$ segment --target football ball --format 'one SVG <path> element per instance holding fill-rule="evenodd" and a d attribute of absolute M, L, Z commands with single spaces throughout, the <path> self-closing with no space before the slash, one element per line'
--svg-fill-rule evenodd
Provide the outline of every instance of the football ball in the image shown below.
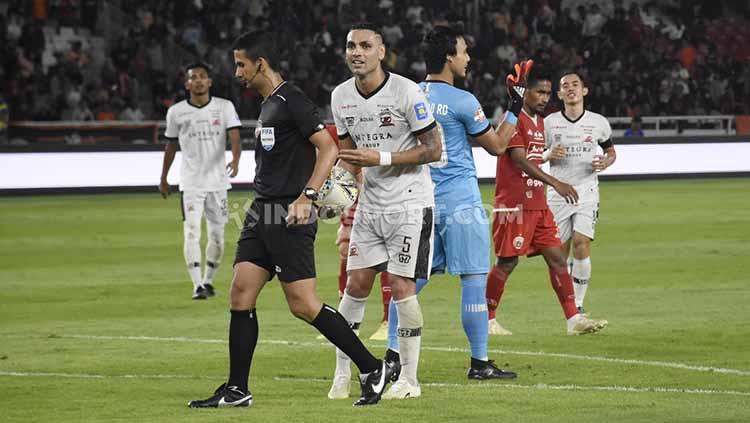
<path fill-rule="evenodd" d="M 329 177 L 323 184 L 319 191 L 318 198 L 314 203 L 318 208 L 318 214 L 321 219 L 330 219 L 339 216 L 347 209 L 353 205 L 357 198 L 359 190 L 355 176 L 348 171 L 342 168 L 334 166 Z"/>

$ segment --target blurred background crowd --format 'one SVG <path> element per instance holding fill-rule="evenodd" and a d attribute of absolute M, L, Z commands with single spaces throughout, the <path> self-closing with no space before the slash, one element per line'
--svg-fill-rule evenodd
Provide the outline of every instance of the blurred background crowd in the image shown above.
<path fill-rule="evenodd" d="M 528 56 L 559 68 L 577 68 L 584 74 L 591 89 L 587 106 L 607 116 L 733 114 L 750 114 L 750 2 L 701 1 L 547 0 L 314 0 L 161 0 L 37 0 L 0 3 L 0 116 L 6 120 L 161 120 L 169 106 L 184 97 L 182 66 L 200 59 L 213 65 L 213 94 L 234 100 L 242 118 L 254 118 L 259 110 L 259 95 L 236 84 L 230 48 L 233 39 L 246 30 L 262 28 L 277 32 L 283 60 L 278 66 L 286 78 L 297 82 L 327 115 L 331 89 L 350 76 L 343 59 L 346 30 L 351 23 L 366 20 L 381 25 L 388 50 L 385 63 L 390 70 L 420 81 L 426 73 L 419 46 L 422 35 L 436 24 L 462 24 L 471 46 L 471 68 L 462 86 L 478 95 L 487 113 L 498 117 L 506 104 L 504 78 L 515 61 Z"/>

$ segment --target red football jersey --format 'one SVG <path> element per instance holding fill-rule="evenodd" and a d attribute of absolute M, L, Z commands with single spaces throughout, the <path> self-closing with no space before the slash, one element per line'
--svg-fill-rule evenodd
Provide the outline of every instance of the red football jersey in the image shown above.
<path fill-rule="evenodd" d="M 526 112 L 522 110 L 516 125 L 516 131 L 509 143 L 507 151 L 497 160 L 496 177 L 495 207 L 511 208 L 518 207 L 524 210 L 539 210 L 548 208 L 544 190 L 544 183 L 532 178 L 520 169 L 510 158 L 510 148 L 523 148 L 529 161 L 538 166 L 542 164 L 542 154 L 545 148 L 544 129 L 544 119 L 539 114 L 532 118 Z"/>

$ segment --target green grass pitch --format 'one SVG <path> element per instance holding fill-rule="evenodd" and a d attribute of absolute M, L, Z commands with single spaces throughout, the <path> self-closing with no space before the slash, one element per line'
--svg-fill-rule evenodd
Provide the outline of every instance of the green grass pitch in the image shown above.
<path fill-rule="evenodd" d="M 435 277 L 420 297 L 425 319 L 420 375 L 424 396 L 414 400 L 386 401 L 366 409 L 352 408 L 353 399 L 335 402 L 325 398 L 334 364 L 334 349 L 316 340 L 316 330 L 290 316 L 277 282 L 270 283 L 259 297 L 260 341 L 252 367 L 251 386 L 256 401 L 251 409 L 190 410 L 186 401 L 209 396 L 227 374 L 227 291 L 238 226 L 227 226 L 225 258 L 217 279 L 218 297 L 204 302 L 193 301 L 182 257 L 182 229 L 177 195 L 163 201 L 158 194 L 0 198 L 0 422 L 148 421 L 152 422 L 277 421 L 460 421 L 649 422 L 750 421 L 750 289 L 746 261 L 750 255 L 750 179 L 732 179 L 620 182 L 601 183 L 601 212 L 593 254 L 593 274 L 586 305 L 594 316 L 608 319 L 611 326 L 598 335 L 566 337 L 563 317 L 541 259 L 523 259 L 507 286 L 499 318 L 515 335 L 490 338 L 491 356 L 503 367 L 520 373 L 514 382 L 468 382 L 465 375 L 469 357 L 460 321 L 458 280 L 451 277 Z M 317 243 L 318 291 L 326 302 L 336 305 L 337 252 L 333 243 L 337 225 L 320 226 Z M 361 333 L 368 336 L 376 327 L 382 311 L 378 291 L 373 291 Z M 250 193 L 234 191 L 230 198 L 233 213 L 245 206 Z M 377 355 L 384 353 L 384 342 L 366 342 Z M 482 186 L 485 202 L 490 203 L 492 186 Z"/>

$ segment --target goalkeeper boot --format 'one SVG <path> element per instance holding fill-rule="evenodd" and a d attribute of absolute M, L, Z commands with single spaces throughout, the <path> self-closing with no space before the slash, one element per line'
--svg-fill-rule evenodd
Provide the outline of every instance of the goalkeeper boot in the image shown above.
<path fill-rule="evenodd" d="M 204 400 L 194 400 L 189 402 L 188 405 L 191 408 L 203 408 L 236 407 L 249 407 L 252 405 L 253 399 L 252 395 L 250 391 L 245 392 L 236 386 L 229 386 L 225 383 L 220 386 L 216 390 L 212 396 Z"/>
<path fill-rule="evenodd" d="M 467 375 L 469 379 L 479 380 L 498 379 L 514 379 L 517 377 L 516 373 L 502 370 L 495 365 L 493 360 L 483 361 L 471 357 L 471 364 Z"/>

